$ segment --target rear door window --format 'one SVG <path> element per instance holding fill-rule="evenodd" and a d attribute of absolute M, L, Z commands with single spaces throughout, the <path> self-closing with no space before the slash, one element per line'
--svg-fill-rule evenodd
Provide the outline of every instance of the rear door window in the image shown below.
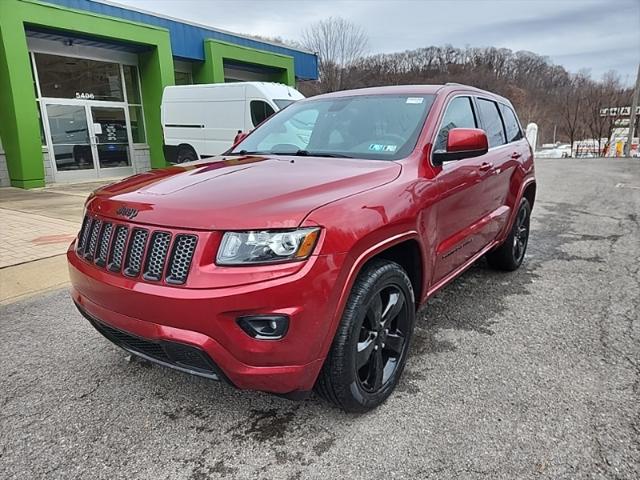
<path fill-rule="evenodd" d="M 477 128 L 477 123 L 473 108 L 473 105 L 470 97 L 455 97 L 448 105 L 439 130 L 434 147 L 434 151 L 446 151 L 448 136 L 449 131 L 454 128 Z"/>
<path fill-rule="evenodd" d="M 501 112 L 505 127 L 507 138 L 507 142 L 514 142 L 519 140 L 523 138 L 522 132 L 516 116 L 513 110 L 509 107 L 500 103 L 499 107 Z"/>
<path fill-rule="evenodd" d="M 483 127 L 487 135 L 490 148 L 502 145 L 506 143 L 506 140 L 504 128 L 498 109 L 496 102 L 484 99 L 478 98 L 477 103 Z"/>
<path fill-rule="evenodd" d="M 250 108 L 252 123 L 254 127 L 262 123 L 265 119 L 269 117 L 275 113 L 272 107 L 267 103 L 261 100 L 252 100 L 250 103 Z"/>

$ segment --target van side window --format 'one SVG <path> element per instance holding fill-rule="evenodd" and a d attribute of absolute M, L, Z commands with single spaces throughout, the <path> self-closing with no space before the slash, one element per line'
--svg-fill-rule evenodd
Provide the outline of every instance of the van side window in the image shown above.
<path fill-rule="evenodd" d="M 507 142 L 514 142 L 519 140 L 523 138 L 522 132 L 516 116 L 513 110 L 509 107 L 501 103 L 499 106 L 505 126 L 507 138 Z"/>
<path fill-rule="evenodd" d="M 434 151 L 446 151 L 446 147 L 449 131 L 454 128 L 476 128 L 477 124 L 473 109 L 473 106 L 470 97 L 455 97 L 448 105 L 439 130 L 434 147 Z"/>
<path fill-rule="evenodd" d="M 489 100 L 478 98 L 477 102 L 481 120 L 488 138 L 489 148 L 502 145 L 506 143 L 504 127 L 496 103 Z"/>
<path fill-rule="evenodd" d="M 262 123 L 265 119 L 269 117 L 275 113 L 272 107 L 267 103 L 263 101 L 259 100 L 252 100 L 250 103 L 250 108 L 252 123 L 254 127 Z"/>

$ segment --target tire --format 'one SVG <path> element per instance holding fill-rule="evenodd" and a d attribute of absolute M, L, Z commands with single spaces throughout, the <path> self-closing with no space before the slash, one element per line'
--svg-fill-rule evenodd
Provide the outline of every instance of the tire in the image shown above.
<path fill-rule="evenodd" d="M 531 208 L 527 199 L 523 198 L 520 203 L 512 228 L 507 238 L 501 245 L 491 252 L 486 255 L 487 260 L 490 266 L 495 269 L 507 271 L 514 271 L 521 265 L 525 255 L 528 242 L 530 227 L 530 218 Z"/>
<path fill-rule="evenodd" d="M 198 158 L 195 152 L 192 147 L 188 146 L 179 147 L 176 157 L 176 163 L 180 164 L 197 160 Z"/>
<path fill-rule="evenodd" d="M 403 268 L 393 261 L 374 260 L 368 264 L 358 276 L 353 286 L 332 345 L 315 386 L 316 393 L 329 402 L 348 412 L 362 413 L 375 408 L 384 402 L 394 390 L 404 368 L 415 320 L 415 298 L 410 280 Z"/>

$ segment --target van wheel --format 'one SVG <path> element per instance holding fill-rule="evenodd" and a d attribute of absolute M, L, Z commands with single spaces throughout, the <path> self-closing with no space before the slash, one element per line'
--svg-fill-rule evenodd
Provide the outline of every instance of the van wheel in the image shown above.
<path fill-rule="evenodd" d="M 531 210 L 530 205 L 527 199 L 523 198 L 520 203 L 512 229 L 507 238 L 500 246 L 486 255 L 487 260 L 491 268 L 508 271 L 514 271 L 520 266 L 524 258 L 528 243 L 530 224 L 530 214 Z"/>
<path fill-rule="evenodd" d="M 198 159 L 196 154 L 192 147 L 188 146 L 184 146 L 179 148 L 176 158 L 176 163 L 182 163 L 194 161 Z"/>
<path fill-rule="evenodd" d="M 415 319 L 415 301 L 411 282 L 401 266 L 392 261 L 376 260 L 366 266 L 356 279 L 335 337 L 316 384 L 315 390 L 321 397 L 348 412 L 365 412 L 377 407 L 387 399 L 396 386 L 404 368 Z"/>

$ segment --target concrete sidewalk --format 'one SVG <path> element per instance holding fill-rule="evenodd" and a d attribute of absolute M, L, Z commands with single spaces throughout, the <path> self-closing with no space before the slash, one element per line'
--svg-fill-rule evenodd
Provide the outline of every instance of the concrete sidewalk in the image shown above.
<path fill-rule="evenodd" d="M 87 197 L 92 191 L 109 181 L 69 184 L 60 184 L 40 189 L 26 190 L 14 188 L 0 188 L 0 237 L 2 244 L 0 251 L 0 304 L 10 303 L 34 294 L 62 287 L 68 283 L 65 253 L 80 227 L 84 202 Z"/>

